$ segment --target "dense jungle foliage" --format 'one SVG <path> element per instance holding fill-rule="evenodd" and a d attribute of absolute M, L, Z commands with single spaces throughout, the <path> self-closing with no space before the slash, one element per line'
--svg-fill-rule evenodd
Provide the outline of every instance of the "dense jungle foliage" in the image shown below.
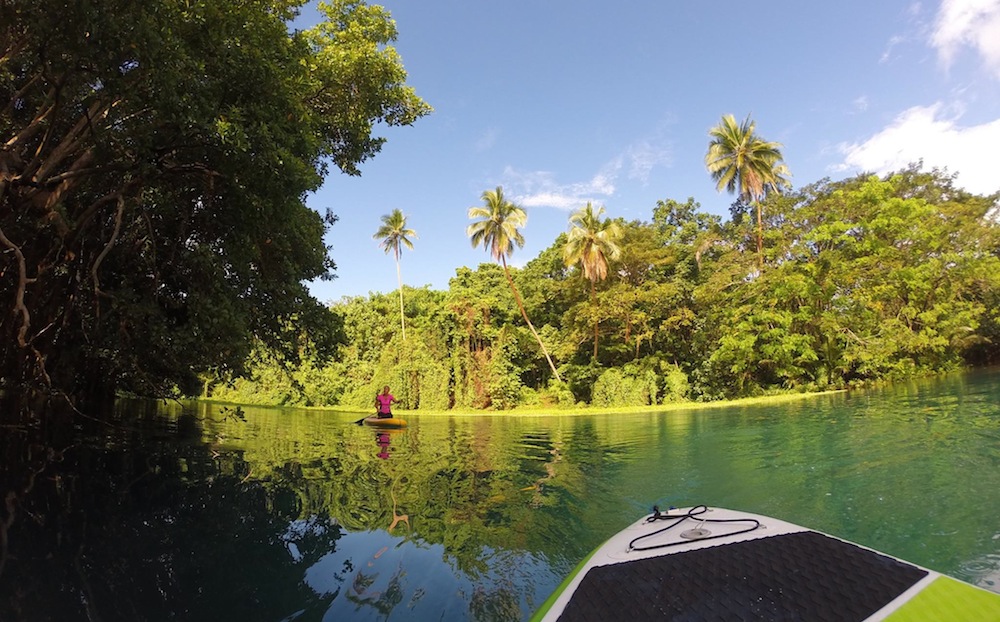
<path fill-rule="evenodd" d="M 0 391 L 39 402 L 55 394 L 78 406 L 107 404 L 120 391 L 158 397 L 199 390 L 197 371 L 207 369 L 238 373 L 255 342 L 295 359 L 297 333 L 306 329 L 319 353 L 338 343 L 336 319 L 308 292 L 307 280 L 330 277 L 335 267 L 322 238 L 334 215 L 321 216 L 305 204 L 306 193 L 318 189 L 331 163 L 347 174 L 358 174 L 358 165 L 378 153 L 385 139 L 372 134 L 376 125 L 408 125 L 431 110 L 405 83 L 406 73 L 393 46 L 397 30 L 386 9 L 354 0 L 336 0 L 318 5 L 325 21 L 306 31 L 288 28 L 304 0 L 190 1 L 163 0 L 82 2 L 21 0 L 0 3 L 0 317 Z"/>
<path fill-rule="evenodd" d="M 589 204 L 571 217 L 569 231 L 519 270 L 506 262 L 527 215 L 497 190 L 484 192 L 484 207 L 470 209 L 470 238 L 500 263 L 458 268 L 446 291 L 412 288 L 339 301 L 328 310 L 309 293 L 307 281 L 331 277 L 335 267 L 322 236 L 336 218 L 309 210 L 303 199 L 321 184 L 330 164 L 351 175 L 383 146 L 375 125 L 409 125 L 431 110 L 414 92 L 393 46 L 397 29 L 385 9 L 354 0 L 320 3 L 326 21 L 306 31 L 288 29 L 304 0 L 62 3 L 51 0 L 0 1 L 0 305 L 0 395 L 43 401 L 55 394 L 74 406 L 106 404 L 122 393 L 159 397 L 195 394 L 252 403 L 369 406 L 377 389 L 388 383 L 408 409 L 506 409 L 520 405 L 643 405 L 690 399 L 709 400 L 780 391 L 834 388 L 998 360 L 998 253 L 996 198 L 963 193 L 947 174 L 914 166 L 893 175 L 821 182 L 791 193 L 779 145 L 759 138 L 749 117 L 739 124 L 730 114 L 711 132 L 706 168 L 719 187 L 738 197 L 729 220 L 702 212 L 695 199 L 659 201 L 647 222 L 615 220 Z M 383 221 L 383 247 L 396 253 L 413 232 L 401 213 Z"/>
<path fill-rule="evenodd" d="M 257 347 L 250 378 L 214 377 L 207 380 L 203 395 L 228 400 L 275 404 L 368 406 L 386 383 L 409 409 L 506 409 L 523 405 L 549 406 L 584 403 L 602 406 L 648 405 L 683 400 L 713 400 L 776 392 L 832 389 L 997 361 L 1000 356 L 1000 232 L 997 222 L 997 197 L 974 196 L 955 187 L 953 176 L 914 165 L 883 178 L 865 175 L 839 181 L 824 180 L 791 193 L 768 195 L 758 207 L 738 200 L 728 221 L 702 211 L 695 199 L 658 201 L 649 221 L 618 221 L 620 253 L 609 261 L 606 279 L 589 280 L 580 265 L 566 263 L 568 236 L 564 233 L 522 269 L 510 268 L 529 315 L 558 365 L 562 381 L 557 380 L 520 315 L 502 267 L 494 264 L 458 268 L 446 291 L 404 287 L 405 341 L 402 335 L 397 292 L 343 299 L 330 310 L 343 323 L 346 340 L 332 361 L 324 363 L 307 342 L 300 345 L 302 364 L 292 364 L 277 351 Z"/>

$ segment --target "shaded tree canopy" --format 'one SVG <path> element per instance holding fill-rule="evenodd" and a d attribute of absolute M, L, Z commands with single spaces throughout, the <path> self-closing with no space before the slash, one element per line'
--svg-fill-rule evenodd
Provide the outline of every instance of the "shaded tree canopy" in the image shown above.
<path fill-rule="evenodd" d="M 0 218 L 0 338 L 6 344 L 0 356 L 2 386 L 20 394 L 62 393 L 78 403 L 109 399 L 117 389 L 156 396 L 191 388 L 200 369 L 238 370 L 255 340 L 294 358 L 302 331 L 321 352 L 335 343 L 336 321 L 308 292 L 303 281 L 331 277 L 335 267 L 322 236 L 335 217 L 322 217 L 304 204 L 305 194 L 319 187 L 330 161 L 349 175 L 379 151 L 385 139 L 372 135 L 376 124 L 408 125 L 431 110 L 405 82 L 406 74 L 394 49 L 395 25 L 384 8 L 341 0 L 319 5 L 326 21 L 307 31 L 288 31 L 301 0 L 110 1 L 89 4 L 28 0 L 0 3 Z"/>

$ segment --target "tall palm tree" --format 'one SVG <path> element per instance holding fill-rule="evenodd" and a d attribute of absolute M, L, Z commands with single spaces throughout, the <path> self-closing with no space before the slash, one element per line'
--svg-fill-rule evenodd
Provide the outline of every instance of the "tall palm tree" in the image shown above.
<path fill-rule="evenodd" d="M 623 233 L 618 224 L 610 219 L 600 219 L 605 210 L 603 206 L 595 212 L 592 205 L 589 201 L 586 206 L 573 213 L 570 218 L 571 227 L 564 250 L 564 260 L 567 267 L 579 263 L 585 276 L 590 282 L 591 305 L 596 305 L 596 282 L 606 279 L 609 259 L 616 259 L 622 254 L 617 242 Z M 593 357 L 596 361 L 598 352 L 599 322 L 595 316 L 594 329 L 594 348 Z"/>
<path fill-rule="evenodd" d="M 470 219 L 480 219 L 467 226 L 467 233 L 474 248 L 482 244 L 495 260 L 500 262 L 522 316 L 538 343 L 555 377 L 562 380 L 545 346 L 527 315 L 521 296 L 515 285 L 506 262 L 506 257 L 512 254 L 514 244 L 522 248 L 525 240 L 519 229 L 526 224 L 527 215 L 524 209 L 507 200 L 503 193 L 502 187 L 498 186 L 495 190 L 484 191 L 481 196 L 484 206 L 470 207 L 467 214 Z"/>
<path fill-rule="evenodd" d="M 402 246 L 412 250 L 414 245 L 410 239 L 418 237 L 414 230 L 406 228 L 406 216 L 398 209 L 394 209 L 390 214 L 381 216 L 382 224 L 372 238 L 380 240 L 380 245 L 387 255 L 391 250 L 395 257 L 399 287 L 400 311 L 401 328 L 403 341 L 405 342 L 405 322 L 403 300 L 403 288 L 400 264 Z"/>
<path fill-rule="evenodd" d="M 733 115 L 724 115 L 720 124 L 709 131 L 711 139 L 705 159 L 706 165 L 720 192 L 724 189 L 730 193 L 737 193 L 739 199 L 751 204 L 756 208 L 757 222 L 757 247 L 760 266 L 763 267 L 762 233 L 763 229 L 761 203 L 769 192 L 778 192 L 790 186 L 788 168 L 783 162 L 780 143 L 766 141 L 756 134 L 754 122 L 748 117 L 738 125 Z"/>

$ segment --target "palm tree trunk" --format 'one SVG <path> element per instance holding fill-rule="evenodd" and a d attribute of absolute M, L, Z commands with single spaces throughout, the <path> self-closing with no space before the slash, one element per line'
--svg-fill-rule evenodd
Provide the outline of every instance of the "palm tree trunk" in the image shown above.
<path fill-rule="evenodd" d="M 591 304 L 595 312 L 594 325 L 594 338 L 593 359 L 595 363 L 597 361 L 598 353 L 599 327 L 599 320 L 596 313 L 596 298 L 595 281 L 591 278 Z"/>
<path fill-rule="evenodd" d="M 397 270 L 397 276 L 399 287 L 400 310 L 400 314 L 402 337 L 404 344 L 406 340 L 405 329 L 405 321 L 403 299 L 403 295 L 400 264 L 399 258 L 398 254 L 396 258 Z"/>
<path fill-rule="evenodd" d="M 511 288 L 522 316 L 539 345 L 555 377 L 561 382 L 561 378 L 545 346 L 528 317 L 522 300 L 511 276 L 507 265 L 504 256 L 501 255 L 501 262 L 503 266 L 506 277 Z"/>
<path fill-rule="evenodd" d="M 762 232 L 763 230 L 762 221 L 762 207 L 759 200 L 754 200 L 757 210 L 757 249 L 760 269 L 763 270 Z"/>

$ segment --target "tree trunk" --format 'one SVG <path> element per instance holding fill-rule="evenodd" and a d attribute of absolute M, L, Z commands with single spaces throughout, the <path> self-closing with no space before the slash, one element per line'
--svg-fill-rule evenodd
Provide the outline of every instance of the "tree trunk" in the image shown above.
<path fill-rule="evenodd" d="M 759 200 L 754 200 L 757 210 L 757 246 L 759 265 L 759 267 L 762 271 L 763 269 L 762 230 L 763 232 L 762 220 L 762 207 Z"/>
<path fill-rule="evenodd" d="M 555 377 L 561 382 L 562 380 L 545 346 L 528 317 L 518 290 L 515 285 L 511 276 L 504 257 L 501 254 L 501 262 L 503 266 L 506 277 L 514 295 L 515 299 L 523 318 L 526 322 L 531 332 L 537 341 Z"/>
<path fill-rule="evenodd" d="M 405 329 L 405 321 L 403 299 L 403 295 L 400 262 L 397 250 L 396 265 L 397 263 L 397 276 L 399 287 L 400 310 L 400 314 L 402 337 L 404 344 L 406 340 Z"/>
<path fill-rule="evenodd" d="M 594 337 L 593 360 L 595 362 L 597 361 L 598 353 L 599 327 L 599 320 L 596 314 L 596 296 L 595 281 L 591 278 L 591 301 L 592 307 L 595 311 L 594 328 Z"/>

